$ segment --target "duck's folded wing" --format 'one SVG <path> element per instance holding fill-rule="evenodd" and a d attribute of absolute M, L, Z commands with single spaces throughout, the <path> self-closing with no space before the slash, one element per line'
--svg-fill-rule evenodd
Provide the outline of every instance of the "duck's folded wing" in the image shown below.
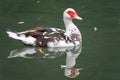
<path fill-rule="evenodd" d="M 31 29 L 21 32 L 18 33 L 21 34 L 25 34 L 27 36 L 34 36 L 43 34 L 44 31 L 45 33 L 46 29 L 42 27 L 37 27 L 32 29 Z"/>

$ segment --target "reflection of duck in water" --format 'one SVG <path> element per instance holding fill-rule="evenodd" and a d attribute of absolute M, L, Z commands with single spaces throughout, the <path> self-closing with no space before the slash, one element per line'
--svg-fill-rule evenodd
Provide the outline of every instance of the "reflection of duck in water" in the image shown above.
<path fill-rule="evenodd" d="M 26 47 L 24 48 L 19 48 L 11 51 L 9 56 L 7 57 L 10 58 L 20 57 L 27 58 L 57 58 L 55 57 L 60 56 L 64 53 L 68 53 L 67 52 L 74 49 L 74 47 L 65 47 L 61 48 L 63 47 L 59 48 L 39 48 L 39 49 L 36 47 Z"/>
<path fill-rule="evenodd" d="M 81 73 L 78 71 L 82 69 L 78 68 L 80 69 L 76 68 L 72 68 L 75 66 L 77 57 L 78 57 L 81 52 L 81 47 L 83 46 L 79 46 L 75 47 L 74 51 L 68 51 L 66 57 L 66 65 L 61 65 L 62 69 L 64 66 L 65 70 L 65 76 L 69 77 L 70 78 L 74 78 L 76 77 Z"/>
<path fill-rule="evenodd" d="M 55 50 L 48 48 L 41 48 L 37 49 L 39 48 L 30 47 L 26 47 L 24 48 L 19 48 L 11 51 L 9 56 L 7 57 L 10 58 L 14 58 L 18 57 L 27 58 L 54 58 L 61 55 L 66 51 L 64 50 L 56 51 L 54 51 L 58 49 L 55 49 Z"/>
<path fill-rule="evenodd" d="M 10 58 L 20 57 L 27 58 L 32 58 L 27 55 L 31 55 L 34 54 L 38 51 L 34 50 L 36 49 L 31 47 L 26 47 L 24 48 L 16 49 L 11 51 L 9 56 L 7 57 Z"/>
<path fill-rule="evenodd" d="M 70 77 L 68 78 L 73 78 L 77 77 L 80 73 L 79 70 L 81 69 L 75 68 L 74 67 L 76 63 L 76 60 L 79 55 L 81 52 L 81 47 L 83 46 L 74 46 L 76 47 L 72 47 L 58 48 L 44 48 L 44 52 L 43 50 L 40 49 L 42 48 L 39 49 L 31 47 L 28 47 L 20 49 L 16 49 L 11 51 L 9 56 L 7 57 L 10 58 L 20 57 L 25 58 L 55 58 L 62 55 L 64 53 L 66 53 L 66 65 L 61 65 L 61 67 L 65 69 L 65 76 Z"/>

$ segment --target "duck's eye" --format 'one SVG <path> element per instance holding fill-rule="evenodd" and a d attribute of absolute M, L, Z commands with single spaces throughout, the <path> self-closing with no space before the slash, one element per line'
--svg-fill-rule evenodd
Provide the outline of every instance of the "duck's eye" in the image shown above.
<path fill-rule="evenodd" d="M 70 11 L 67 12 L 67 14 L 71 17 L 69 18 L 74 18 L 76 14 L 76 13 L 70 10 Z"/>

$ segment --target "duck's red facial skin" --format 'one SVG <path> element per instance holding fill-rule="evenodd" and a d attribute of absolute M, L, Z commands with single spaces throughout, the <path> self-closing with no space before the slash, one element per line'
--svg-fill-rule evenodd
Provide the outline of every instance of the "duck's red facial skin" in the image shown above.
<path fill-rule="evenodd" d="M 70 17 L 71 18 L 73 19 L 77 14 L 75 14 L 77 13 L 70 10 L 68 11 L 67 12 L 67 13 Z"/>

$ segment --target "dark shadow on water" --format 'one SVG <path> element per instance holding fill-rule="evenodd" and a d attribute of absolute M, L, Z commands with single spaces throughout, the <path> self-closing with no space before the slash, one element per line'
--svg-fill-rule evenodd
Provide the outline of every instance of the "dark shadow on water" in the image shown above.
<path fill-rule="evenodd" d="M 62 56 L 62 54 L 66 54 L 66 60 L 65 58 L 66 62 L 66 63 L 65 65 L 61 65 L 61 69 L 64 69 L 64 75 L 67 77 L 72 78 L 76 78 L 79 74 L 80 76 L 80 70 L 82 70 L 82 68 L 75 68 L 76 62 L 77 57 L 80 55 L 82 49 L 82 45 L 78 45 L 80 46 L 70 47 L 65 48 L 67 47 L 57 48 L 44 48 L 30 47 L 26 47 L 12 50 L 11 52 L 10 50 L 10 56 L 9 54 L 8 58 L 18 58 L 18 57 L 30 59 L 33 58 L 38 58 L 36 59 L 42 58 L 47 59 L 45 58 L 50 58 L 52 59 Z"/>

